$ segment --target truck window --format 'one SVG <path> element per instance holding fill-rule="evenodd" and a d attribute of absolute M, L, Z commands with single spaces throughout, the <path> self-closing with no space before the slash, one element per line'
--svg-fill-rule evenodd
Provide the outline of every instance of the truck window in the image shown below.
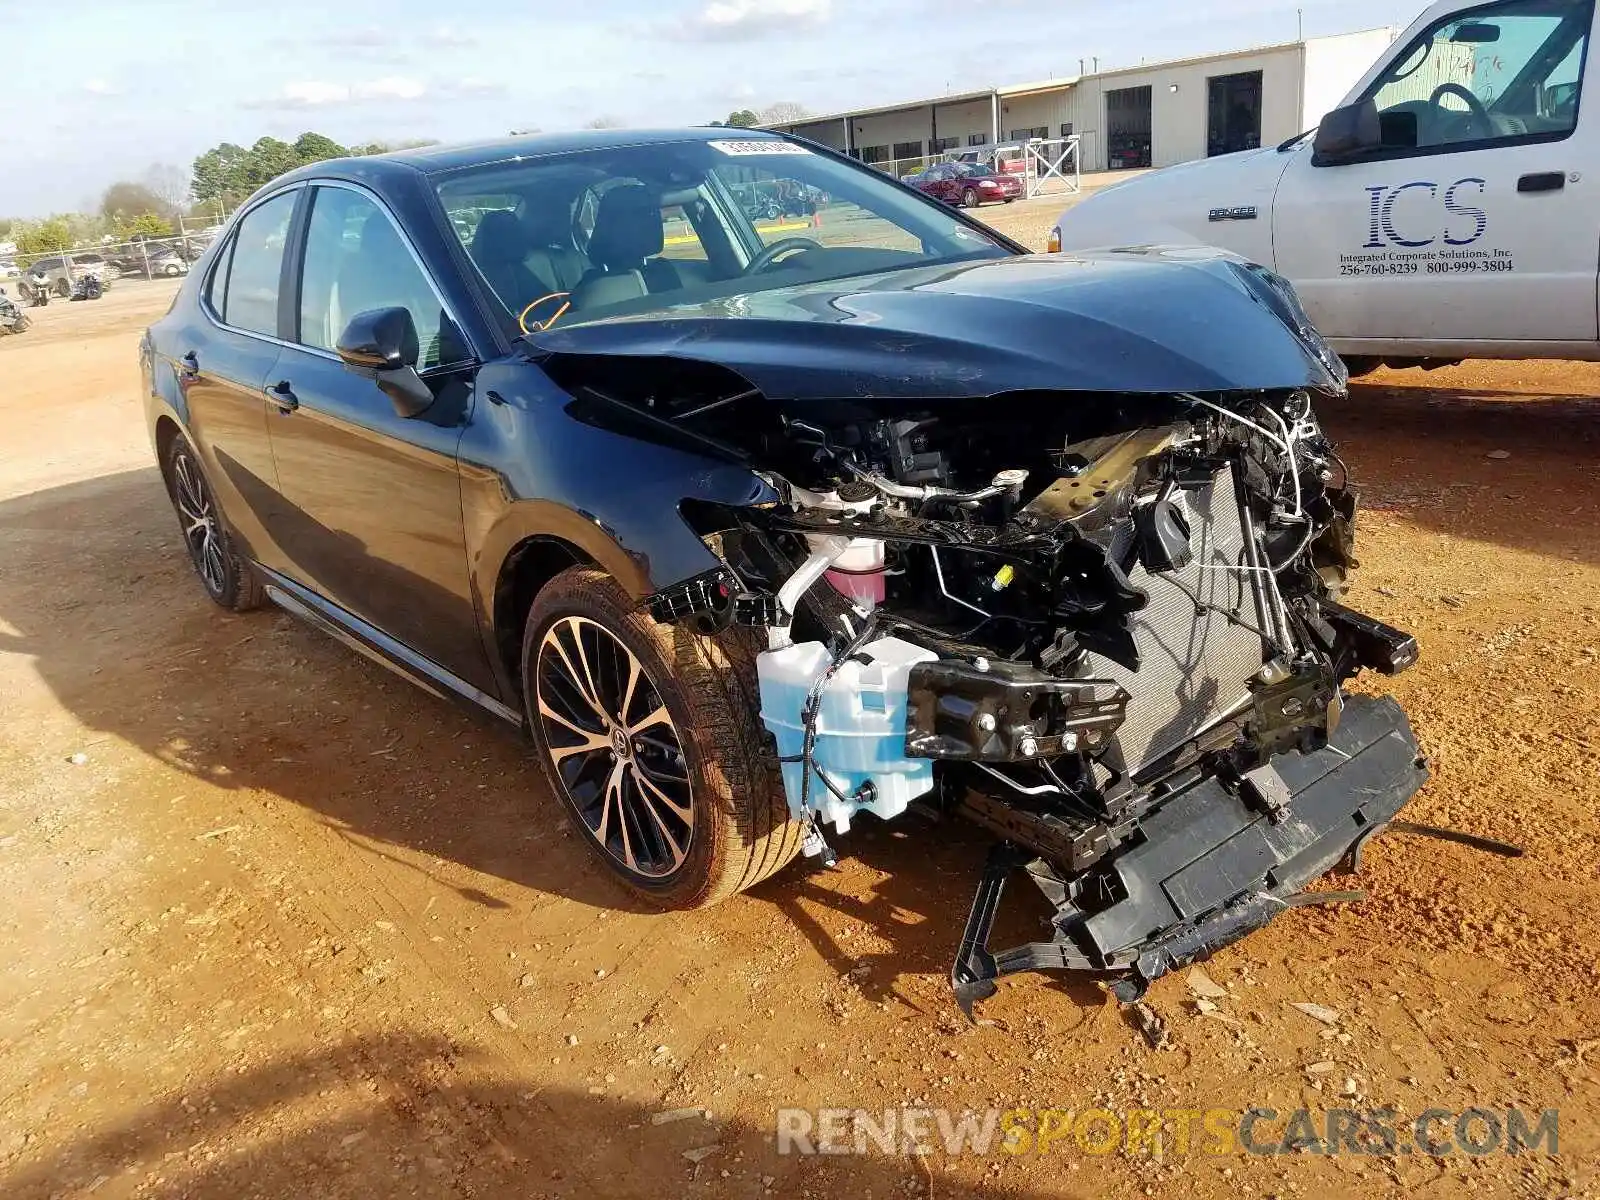
<path fill-rule="evenodd" d="M 1565 138 L 1575 129 L 1582 79 L 1582 70 L 1593 13 L 1593 0 L 1510 0 L 1453 14 L 1422 33 L 1375 82 L 1368 93 L 1378 110 L 1385 151 L 1428 153 Z"/>

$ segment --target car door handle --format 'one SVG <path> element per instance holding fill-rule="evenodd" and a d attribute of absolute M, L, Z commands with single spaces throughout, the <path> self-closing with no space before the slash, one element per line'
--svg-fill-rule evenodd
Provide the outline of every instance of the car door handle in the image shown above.
<path fill-rule="evenodd" d="M 1566 182 L 1566 173 L 1561 171 L 1533 173 L 1522 175 L 1517 181 L 1517 192 L 1524 193 L 1545 192 L 1562 190 Z"/>
<path fill-rule="evenodd" d="M 276 405 L 280 414 L 289 415 L 299 408 L 299 401 L 293 392 L 289 381 L 284 380 L 263 389 L 267 398 Z"/>
<path fill-rule="evenodd" d="M 192 349 L 181 357 L 180 362 L 182 366 L 182 377 L 187 380 L 192 380 L 198 377 L 200 372 L 198 356 Z"/>

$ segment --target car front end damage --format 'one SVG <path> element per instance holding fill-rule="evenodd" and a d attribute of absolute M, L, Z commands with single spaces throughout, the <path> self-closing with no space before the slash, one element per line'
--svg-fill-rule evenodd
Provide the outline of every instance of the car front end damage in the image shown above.
<path fill-rule="evenodd" d="M 742 507 L 684 503 L 717 564 L 650 597 L 654 617 L 716 631 L 738 624 L 763 630 L 769 647 L 757 660 L 762 708 L 792 810 L 817 855 L 863 811 L 892 821 L 914 803 L 938 804 L 997 837 L 961 939 L 951 979 L 966 1011 L 1014 970 L 1073 970 L 1103 976 L 1123 1002 L 1136 1001 L 1154 979 L 1240 938 L 1307 897 L 1306 886 L 1387 826 L 1428 776 L 1411 728 L 1393 699 L 1345 694 L 1343 684 L 1364 669 L 1394 675 L 1416 662 L 1414 639 L 1341 603 L 1353 559 L 1357 502 L 1343 463 L 1315 419 L 1314 397 L 1342 392 L 1345 377 L 1277 277 L 1226 260 L 1202 263 L 1213 307 L 1202 317 L 1182 312 L 1165 335 L 1160 311 L 1072 327 L 1086 310 L 1051 292 L 1066 346 L 982 356 L 985 304 L 1025 299 L 1013 312 L 1032 321 L 1042 303 L 1034 280 L 969 279 L 949 290 L 977 304 L 949 335 L 871 291 L 841 301 L 855 319 L 749 334 L 724 329 L 786 322 L 623 322 L 537 347 L 580 419 L 748 466 L 765 484 L 760 502 Z M 995 953 L 987 941 L 1005 882 L 1020 869 L 1054 907 L 1049 940 Z M 1129 303 L 1123 289 L 1101 289 L 1099 311 Z M 1063 387 L 1041 385 L 1053 355 Z M 1252 351 L 1216 339 L 1257 335 Z"/>

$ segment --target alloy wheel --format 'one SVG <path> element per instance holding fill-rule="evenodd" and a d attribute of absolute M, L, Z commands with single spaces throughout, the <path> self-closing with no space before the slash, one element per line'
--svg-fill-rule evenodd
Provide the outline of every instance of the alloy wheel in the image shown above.
<path fill-rule="evenodd" d="M 535 665 L 535 708 L 548 752 L 571 805 L 591 837 L 622 869 L 647 879 L 658 880 L 672 876 L 686 861 L 695 831 L 691 784 L 681 739 L 662 697 L 638 658 L 611 630 L 583 616 L 559 618 L 542 636 Z"/>
<path fill-rule="evenodd" d="M 187 450 L 182 450 L 172 458 L 172 493 L 191 558 L 205 586 L 213 596 L 222 596 L 227 586 L 226 558 L 215 506 L 207 484 L 197 464 Z"/>

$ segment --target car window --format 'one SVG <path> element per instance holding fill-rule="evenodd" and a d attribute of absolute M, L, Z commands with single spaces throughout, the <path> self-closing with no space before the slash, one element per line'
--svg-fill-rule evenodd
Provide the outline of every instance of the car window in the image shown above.
<path fill-rule="evenodd" d="M 693 223 L 687 210 L 681 205 L 669 205 L 662 208 L 663 238 L 663 249 L 660 257 L 681 261 L 707 262 L 708 254 Z"/>
<path fill-rule="evenodd" d="M 1511 0 L 1451 16 L 1422 33 L 1368 91 L 1378 110 L 1384 148 L 1428 150 L 1475 145 L 1566 137 L 1575 128 L 1583 62 L 1592 16 L 1593 0 Z"/>
<path fill-rule="evenodd" d="M 462 358 L 459 340 L 445 315 L 440 300 L 389 213 L 375 200 L 351 189 L 325 186 L 315 188 L 307 231 L 300 292 L 298 341 L 309 346 L 332 351 L 352 316 L 378 308 L 403 307 L 409 311 L 417 330 L 419 349 L 418 368 L 423 370 Z"/>
<path fill-rule="evenodd" d="M 747 138 L 655 142 L 569 153 L 530 156 L 450 172 L 436 183 L 445 213 L 457 213 L 487 196 L 520 196 L 516 210 L 484 215 L 469 238 L 466 220 L 449 221 L 489 291 L 504 309 L 508 328 L 529 332 L 603 317 L 705 302 L 803 282 L 1014 253 L 992 237 L 953 216 L 934 201 L 895 184 L 874 169 L 761 134 Z M 535 223 L 546 233 L 531 236 Z"/>
<path fill-rule="evenodd" d="M 237 226 L 229 259 L 227 281 L 219 312 L 225 323 L 236 328 L 271 336 L 278 335 L 277 312 L 282 264 L 288 231 L 299 191 L 289 191 L 274 197 L 246 214 Z"/>

